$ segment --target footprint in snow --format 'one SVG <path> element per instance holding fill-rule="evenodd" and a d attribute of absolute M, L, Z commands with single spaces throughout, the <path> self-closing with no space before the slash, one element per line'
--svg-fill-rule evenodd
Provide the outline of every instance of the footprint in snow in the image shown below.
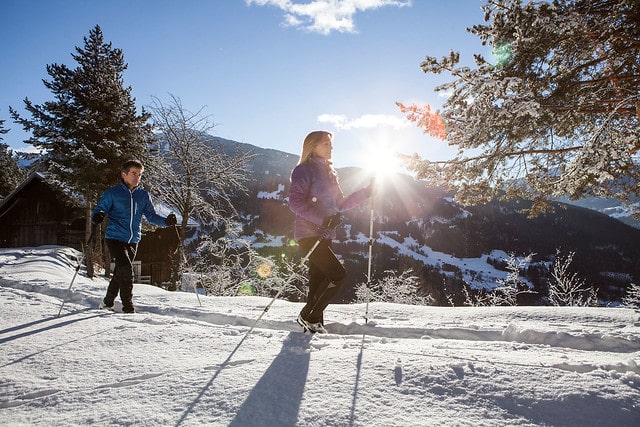
<path fill-rule="evenodd" d="M 396 364 L 394 370 L 394 378 L 396 383 L 399 387 L 402 383 L 403 379 L 403 369 L 401 359 L 397 359 Z"/>
<path fill-rule="evenodd" d="M 233 367 L 242 365 L 254 362 L 256 360 L 254 359 L 243 359 L 245 360 L 231 361 L 230 361 L 226 363 L 213 365 L 211 366 L 207 366 L 203 369 L 206 371 L 217 370 L 223 367 Z"/>
<path fill-rule="evenodd" d="M 5 408 L 10 408 L 14 407 L 19 406 L 30 401 L 41 397 L 45 397 L 59 392 L 59 389 L 48 389 L 35 392 L 31 393 L 18 397 L 14 400 L 0 401 L 0 409 Z"/>
<path fill-rule="evenodd" d="M 139 384 L 147 380 L 155 378 L 159 376 L 164 375 L 164 373 L 159 373 L 155 374 L 147 374 L 143 375 L 122 380 L 116 383 L 108 384 L 101 385 L 97 387 L 95 387 L 99 389 L 104 388 L 118 388 L 130 386 Z"/>

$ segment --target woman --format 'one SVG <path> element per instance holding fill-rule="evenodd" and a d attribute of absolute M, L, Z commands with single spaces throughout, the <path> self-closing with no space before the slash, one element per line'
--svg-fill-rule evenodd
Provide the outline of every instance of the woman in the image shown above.
<path fill-rule="evenodd" d="M 308 253 L 319 239 L 319 243 L 309 258 L 309 290 L 306 304 L 299 315 L 297 321 L 307 331 L 325 333 L 323 311 L 340 289 L 346 277 L 346 270 L 332 250 L 332 239 L 336 237 L 335 229 L 340 223 L 340 213 L 353 208 L 371 196 L 372 184 L 345 198 L 340 187 L 337 174 L 331 163 L 333 134 L 326 131 L 313 131 L 305 138 L 299 163 L 292 172 L 289 199 L 290 210 L 295 214 L 294 236 L 304 254 Z"/>

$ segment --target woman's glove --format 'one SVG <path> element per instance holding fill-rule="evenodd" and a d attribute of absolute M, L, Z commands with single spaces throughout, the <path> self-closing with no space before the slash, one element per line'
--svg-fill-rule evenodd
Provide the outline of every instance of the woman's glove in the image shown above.
<path fill-rule="evenodd" d="M 341 224 L 342 222 L 341 216 L 340 212 L 330 216 L 325 217 L 321 228 L 324 230 L 331 230 L 335 228 Z"/>

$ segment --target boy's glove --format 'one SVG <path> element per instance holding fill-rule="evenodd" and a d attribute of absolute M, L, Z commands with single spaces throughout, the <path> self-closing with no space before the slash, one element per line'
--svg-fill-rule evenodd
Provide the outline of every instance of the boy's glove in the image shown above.
<path fill-rule="evenodd" d="M 92 224 L 95 225 L 99 224 L 104 220 L 105 214 L 103 211 L 99 211 L 94 214 L 91 220 Z"/>
<path fill-rule="evenodd" d="M 171 213 L 166 217 L 165 222 L 167 226 L 172 226 L 177 224 L 177 219 L 175 214 Z"/>
<path fill-rule="evenodd" d="M 335 228 L 341 224 L 342 223 L 341 214 L 339 213 L 333 214 L 335 215 L 325 217 L 323 221 L 322 228 L 324 230 L 331 230 Z"/>

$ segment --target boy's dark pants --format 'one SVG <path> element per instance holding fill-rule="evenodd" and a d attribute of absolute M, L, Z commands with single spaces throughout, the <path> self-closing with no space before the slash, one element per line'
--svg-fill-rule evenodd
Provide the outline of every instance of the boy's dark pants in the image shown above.
<path fill-rule="evenodd" d="M 115 260 L 115 266 L 113 274 L 107 290 L 107 293 L 103 301 L 106 306 L 113 306 L 115 298 L 119 293 L 122 303 L 122 308 L 124 312 L 132 312 L 134 309 L 132 301 L 133 282 L 134 278 L 133 263 L 137 249 L 137 243 L 130 243 L 122 242 L 117 240 L 107 239 L 106 243 L 110 252 L 111 258 Z"/>

